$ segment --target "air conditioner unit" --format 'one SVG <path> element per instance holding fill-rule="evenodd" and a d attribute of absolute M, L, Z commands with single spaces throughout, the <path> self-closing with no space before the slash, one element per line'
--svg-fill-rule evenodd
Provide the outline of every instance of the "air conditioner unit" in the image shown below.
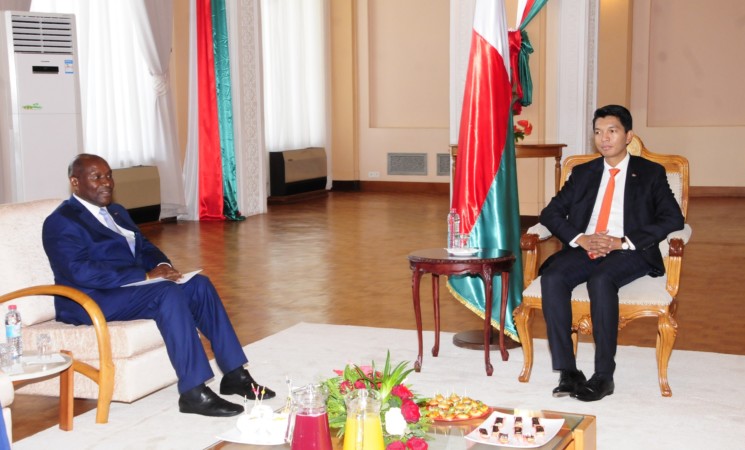
<path fill-rule="evenodd" d="M 83 149 L 78 64 L 74 15 L 10 11 L 3 11 L 0 31 L 0 203 L 27 201 L 46 198 L 60 198 L 69 196 L 69 182 L 66 175 L 69 161 Z"/>

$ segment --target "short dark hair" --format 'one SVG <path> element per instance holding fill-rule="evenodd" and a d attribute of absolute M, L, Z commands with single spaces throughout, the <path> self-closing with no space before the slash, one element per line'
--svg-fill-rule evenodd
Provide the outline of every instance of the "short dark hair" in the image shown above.
<path fill-rule="evenodd" d="M 82 153 L 75 156 L 68 166 L 68 178 L 73 177 L 73 176 L 78 177 L 81 171 L 83 170 L 84 162 L 90 160 L 98 160 L 105 161 L 102 157 L 92 154 Z"/>
<path fill-rule="evenodd" d="M 632 116 L 628 109 L 620 105 L 607 105 L 599 108 L 595 111 L 592 124 L 594 129 L 597 118 L 603 118 L 610 116 L 618 118 L 624 128 L 624 131 L 627 132 L 633 129 L 632 122 Z"/>

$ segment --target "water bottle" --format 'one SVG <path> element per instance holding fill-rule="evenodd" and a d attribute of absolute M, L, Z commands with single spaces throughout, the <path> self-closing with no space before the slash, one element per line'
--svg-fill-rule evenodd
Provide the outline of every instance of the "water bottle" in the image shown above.
<path fill-rule="evenodd" d="M 448 226 L 448 231 L 447 248 L 455 248 L 458 246 L 456 241 L 460 232 L 460 218 L 458 214 L 453 207 L 448 214 L 447 218 Z"/>
<path fill-rule="evenodd" d="M 23 350 L 21 328 L 21 316 L 17 309 L 16 305 L 9 305 L 5 318 L 6 339 L 8 343 L 12 345 L 12 359 L 17 362 L 23 354 Z"/>

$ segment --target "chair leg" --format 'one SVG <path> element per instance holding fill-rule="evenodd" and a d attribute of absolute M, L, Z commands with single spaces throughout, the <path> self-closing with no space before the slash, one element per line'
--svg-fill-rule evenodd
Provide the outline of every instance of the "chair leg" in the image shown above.
<path fill-rule="evenodd" d="M 576 359 L 577 351 L 578 351 L 579 333 L 577 330 L 572 330 L 571 339 L 572 337 L 573 347 L 573 352 Z"/>
<path fill-rule="evenodd" d="M 112 370 L 104 370 L 99 372 L 99 378 L 98 382 L 99 388 L 99 394 L 97 404 L 96 423 L 107 423 L 110 409 L 110 404 L 112 400 L 114 387 L 114 372 L 112 367 Z"/>
<path fill-rule="evenodd" d="M 668 313 L 658 317 L 658 332 L 656 349 L 656 353 L 658 369 L 658 376 L 660 389 L 662 397 L 668 397 L 672 396 L 672 392 L 668 383 L 667 373 L 668 365 L 677 333 L 677 323 L 673 317 Z"/>
<path fill-rule="evenodd" d="M 533 362 L 533 341 L 531 329 L 534 309 L 523 303 L 517 307 L 513 313 L 513 317 L 521 343 L 524 359 L 523 367 L 518 379 L 521 382 L 528 382 L 531 374 Z"/>

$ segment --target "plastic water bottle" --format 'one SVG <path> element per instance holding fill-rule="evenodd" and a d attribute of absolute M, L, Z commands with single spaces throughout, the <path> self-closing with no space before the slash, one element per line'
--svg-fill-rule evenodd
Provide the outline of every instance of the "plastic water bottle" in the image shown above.
<path fill-rule="evenodd" d="M 12 357 L 15 362 L 23 355 L 23 349 L 21 329 L 21 316 L 15 305 L 9 305 L 5 318 L 5 326 L 7 343 L 12 344 Z"/>
<path fill-rule="evenodd" d="M 448 214 L 447 219 L 448 227 L 448 231 L 447 248 L 457 248 L 457 239 L 460 232 L 460 218 L 458 214 L 453 207 Z"/>

